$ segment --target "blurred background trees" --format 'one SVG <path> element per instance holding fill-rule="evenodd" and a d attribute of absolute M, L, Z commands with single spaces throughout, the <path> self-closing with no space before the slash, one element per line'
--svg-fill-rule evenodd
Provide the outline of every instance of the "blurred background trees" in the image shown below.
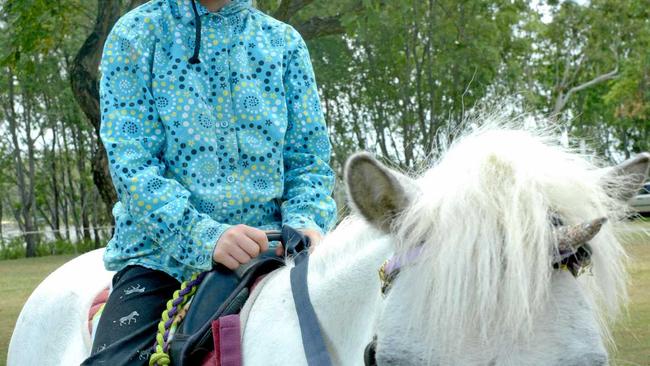
<path fill-rule="evenodd" d="M 348 154 L 358 150 L 369 150 L 406 169 L 416 169 L 450 141 L 475 105 L 509 105 L 513 112 L 526 112 L 542 116 L 612 160 L 620 160 L 635 152 L 650 149 L 650 10 L 645 0 L 520 1 L 516 0 L 256 0 L 256 7 L 296 27 L 308 42 L 333 143 L 333 166 L 339 173 Z M 0 244 L 5 248 L 14 237 L 20 244 L 11 256 L 30 256 L 62 250 L 67 242 L 83 242 L 73 250 L 83 250 L 103 245 L 110 235 L 112 204 L 116 198 L 108 173 L 104 151 L 98 139 L 99 119 L 97 80 L 97 66 L 105 38 L 119 16 L 145 1 L 135 0 L 0 0 L 0 117 L 1 123 L 0 146 L 0 222 Z"/>

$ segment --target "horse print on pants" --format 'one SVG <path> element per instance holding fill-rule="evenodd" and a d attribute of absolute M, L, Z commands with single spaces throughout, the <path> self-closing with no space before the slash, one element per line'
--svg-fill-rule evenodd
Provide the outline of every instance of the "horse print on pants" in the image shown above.
<path fill-rule="evenodd" d="M 147 350 L 142 350 L 138 351 L 138 360 L 149 360 L 151 356 L 152 352 L 152 350 L 150 349 L 145 349 Z"/>
<path fill-rule="evenodd" d="M 128 289 L 123 290 L 124 294 L 123 296 L 120 296 L 120 299 L 123 299 L 125 295 L 126 296 L 136 293 L 144 293 L 146 289 L 147 288 L 143 287 L 139 284 L 137 284 L 137 285 L 129 287 Z"/>
<path fill-rule="evenodd" d="M 140 314 L 136 311 L 134 311 L 130 313 L 130 314 L 119 319 L 119 324 L 120 326 L 129 325 L 132 323 L 136 323 L 137 321 L 136 316 L 137 318 Z M 113 321 L 113 323 L 117 323 L 117 321 Z"/>
<path fill-rule="evenodd" d="M 107 347 L 107 345 L 105 344 L 101 344 L 103 345 L 98 346 L 96 350 L 95 349 L 95 353 L 101 352 L 102 351 L 106 349 Z"/>

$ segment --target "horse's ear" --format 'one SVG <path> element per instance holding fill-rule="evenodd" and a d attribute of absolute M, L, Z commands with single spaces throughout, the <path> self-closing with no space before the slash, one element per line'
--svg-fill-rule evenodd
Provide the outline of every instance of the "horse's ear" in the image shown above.
<path fill-rule="evenodd" d="M 348 159 L 345 170 L 345 180 L 349 199 L 354 209 L 373 225 L 386 232 L 390 231 L 392 220 L 407 207 L 410 201 L 408 191 L 408 178 L 387 168 L 379 162 L 371 155 L 367 153 L 357 153 Z"/>
<path fill-rule="evenodd" d="M 641 153 L 629 159 L 618 165 L 611 168 L 607 169 L 603 180 L 608 193 L 614 197 L 626 201 L 632 199 L 638 192 L 648 177 L 650 166 L 650 153 Z M 622 182 L 622 184 L 613 182 Z"/>

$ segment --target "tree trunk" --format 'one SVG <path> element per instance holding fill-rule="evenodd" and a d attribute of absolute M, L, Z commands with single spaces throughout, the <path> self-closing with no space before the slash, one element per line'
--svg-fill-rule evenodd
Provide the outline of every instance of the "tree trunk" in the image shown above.
<path fill-rule="evenodd" d="M 65 127 L 62 122 L 62 127 L 61 132 L 58 139 L 55 141 L 58 146 L 59 153 L 62 158 L 62 165 L 58 179 L 60 179 L 63 196 L 61 202 L 62 212 L 65 228 L 65 236 L 67 241 L 71 241 L 70 231 L 69 216 L 69 206 L 68 201 L 66 198 L 66 176 L 64 167 L 65 167 L 69 160 L 67 154 L 67 150 L 62 149 L 61 144 L 61 136 L 66 134 Z"/>
<path fill-rule="evenodd" d="M 71 167 L 72 163 L 70 158 L 69 146 L 66 135 L 67 134 L 63 133 L 63 143 L 64 151 L 66 158 L 65 169 L 66 171 L 68 187 L 66 197 L 70 211 L 72 215 L 74 228 L 76 236 L 75 237 L 75 241 L 79 241 L 81 239 L 82 235 L 80 231 L 80 226 L 79 219 L 77 211 L 77 195 L 75 194 L 75 190 L 73 180 L 73 176 L 71 171 Z M 65 187 L 65 181 L 64 184 Z"/>
<path fill-rule="evenodd" d="M 97 249 L 101 247 L 101 242 L 102 240 L 100 234 L 99 225 L 100 221 L 99 218 L 98 199 L 98 195 L 95 189 L 93 192 L 93 196 L 92 200 L 93 204 L 92 217 L 92 223 L 94 238 L 94 248 Z"/>
<path fill-rule="evenodd" d="M 128 7 L 127 5 L 127 10 L 130 10 L 143 4 L 147 2 L 149 0 L 129 0 Z"/>
<path fill-rule="evenodd" d="M 4 202 L 1 198 L 0 200 L 0 245 L 4 245 L 4 233 L 3 228 L 4 210 Z"/>
<path fill-rule="evenodd" d="M 359 0 L 352 1 L 348 8 L 337 14 L 325 17 L 314 16 L 300 23 L 291 20 L 296 14 L 315 1 L 313 0 L 282 0 L 278 7 L 272 13 L 273 17 L 279 20 L 290 24 L 295 27 L 305 40 L 309 40 L 330 35 L 341 34 L 346 32 L 341 22 L 341 18 L 343 14 L 352 13 L 358 14 L 364 11 L 363 1 Z"/>
<path fill-rule="evenodd" d="M 53 231 L 56 240 L 62 240 L 62 237 L 60 227 L 60 198 L 59 183 L 57 177 L 57 169 L 56 146 L 58 127 L 56 120 L 51 121 L 52 139 L 51 141 L 52 145 L 49 153 L 50 181 L 50 187 L 52 191 L 53 201 L 51 205 L 50 205 L 48 200 L 49 215 L 51 219 L 47 220 Z M 44 134 L 42 136 L 44 150 L 44 154 L 48 152 L 47 145 L 47 141 Z M 46 107 L 48 111 L 51 110 L 50 103 L 47 102 L 47 96 L 44 96 L 46 101 Z M 43 216 L 46 217 L 45 213 Z"/>
<path fill-rule="evenodd" d="M 19 224 L 22 222 L 21 227 L 26 245 L 26 257 L 35 257 L 37 242 L 34 232 L 36 231 L 32 213 L 34 200 L 33 195 L 29 193 L 31 186 L 33 194 L 33 181 L 27 186 L 26 176 L 22 154 L 20 148 L 18 125 L 16 109 L 16 97 L 14 85 L 14 79 L 13 71 L 9 67 L 8 72 L 8 104 L 5 108 L 7 117 L 9 124 L 9 130 L 13 147 L 13 157 L 20 197 L 21 205 L 18 216 L 20 217 Z M 28 142 L 31 138 L 28 130 L 27 135 Z M 30 113 L 26 111 L 25 114 Z M 34 162 L 30 161 L 30 164 Z"/>
<path fill-rule="evenodd" d="M 79 177 L 79 192 L 81 203 L 81 208 L 82 232 L 84 241 L 89 242 L 92 240 L 91 235 L 90 218 L 89 220 L 88 205 L 89 199 L 85 179 L 84 180 L 85 174 L 84 163 L 86 160 L 83 132 L 78 124 L 75 124 L 73 128 L 73 147 L 75 148 L 76 156 L 77 173 Z"/>
<path fill-rule="evenodd" d="M 108 162 L 105 150 L 99 139 L 100 122 L 99 91 L 98 69 L 104 44 L 109 33 L 121 13 L 121 2 L 117 0 L 98 0 L 98 12 L 93 30 L 79 50 L 71 67 L 70 76 L 72 91 L 79 105 L 92 126 L 97 143 L 91 159 L 92 163 L 93 179 L 108 212 L 108 217 L 112 217 L 110 210 L 117 199 L 117 195 L 113 186 L 108 168 Z"/>
<path fill-rule="evenodd" d="M 26 256 L 35 256 L 39 240 L 38 226 L 35 196 L 36 171 L 35 156 L 36 152 L 35 139 L 32 138 L 32 119 L 34 111 L 32 106 L 33 96 L 25 92 L 23 94 L 23 102 L 25 121 L 25 136 L 27 144 L 28 171 L 29 181 L 26 198 L 30 203 L 30 212 L 32 229 L 26 228 L 27 234 L 25 235 L 31 238 L 27 242 L 29 246 L 30 242 L 33 246 L 31 254 Z"/>

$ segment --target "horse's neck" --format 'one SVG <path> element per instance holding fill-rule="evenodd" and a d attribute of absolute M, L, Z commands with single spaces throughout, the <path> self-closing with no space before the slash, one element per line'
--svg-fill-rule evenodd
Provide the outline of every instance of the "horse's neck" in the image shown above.
<path fill-rule="evenodd" d="M 363 222 L 348 219 L 326 237 L 310 257 L 308 279 L 310 297 L 323 332 L 333 363 L 339 365 L 358 365 L 363 363 L 363 350 L 374 334 L 374 322 L 381 299 L 377 269 L 385 259 L 391 255 L 389 242 L 385 239 L 377 239 L 377 235 Z M 293 304 L 290 283 L 290 268 L 279 269 L 266 283 L 254 304 L 244 330 L 243 356 L 246 364 L 282 365 L 297 365 L 306 364 L 298 321 Z"/>
<path fill-rule="evenodd" d="M 335 358 L 356 355 L 361 357 L 364 347 L 371 339 L 374 332 L 374 320 L 377 314 L 381 298 L 379 281 L 377 271 L 381 265 L 391 254 L 391 248 L 388 239 L 371 239 L 360 237 L 338 238 L 335 231 L 312 256 L 308 278 L 311 299 L 326 337 L 332 349 L 336 350 Z M 339 359 L 343 364 L 348 364 L 349 360 Z M 324 253 L 317 253 L 322 248 Z"/>

